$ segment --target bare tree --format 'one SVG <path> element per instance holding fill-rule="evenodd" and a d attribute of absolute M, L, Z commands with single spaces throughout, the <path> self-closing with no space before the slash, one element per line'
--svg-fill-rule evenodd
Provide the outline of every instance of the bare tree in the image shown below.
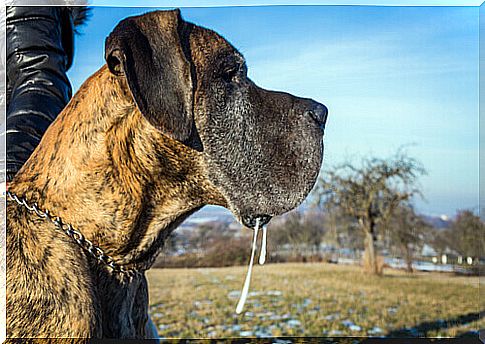
<path fill-rule="evenodd" d="M 426 172 L 418 161 L 409 157 L 404 151 L 400 150 L 389 159 L 371 158 L 364 158 L 359 167 L 348 162 L 328 170 L 319 180 L 315 193 L 317 204 L 328 211 L 337 210 L 355 219 L 365 235 L 365 250 L 373 273 L 378 275 L 379 271 L 376 256 L 375 244 L 377 237 L 377 226 L 385 227 L 394 210 L 402 203 L 408 201 L 415 195 L 420 193 L 415 185 L 418 177 Z"/>
<path fill-rule="evenodd" d="M 322 214 L 310 211 L 308 211 L 303 214 L 298 211 L 294 211 L 289 213 L 283 221 L 277 225 L 273 224 L 270 229 L 271 237 L 271 241 L 278 245 L 283 245 L 288 244 L 291 248 L 293 252 L 293 255 L 300 254 L 304 255 L 307 253 L 318 253 L 318 252 L 322 238 L 325 233 L 323 222 Z"/>
<path fill-rule="evenodd" d="M 227 229 L 228 225 L 222 222 L 208 222 L 199 225 L 191 231 L 187 239 L 189 245 L 192 249 L 196 249 L 201 251 L 205 251 L 211 247 L 212 243 L 222 237 L 226 238 L 231 235 Z"/>
<path fill-rule="evenodd" d="M 446 231 L 450 248 L 464 256 L 477 257 L 484 256 L 482 249 L 485 247 L 485 225 L 478 216 L 469 210 L 460 210 L 458 213 L 450 228 Z"/>
<path fill-rule="evenodd" d="M 391 241 L 391 245 L 397 248 L 404 257 L 408 273 L 409 272 L 413 272 L 412 263 L 415 250 L 420 247 L 424 240 L 426 233 L 432 228 L 422 217 L 418 215 L 410 205 L 406 204 L 403 204 L 395 209 L 392 219 L 387 227 L 387 234 Z"/>
<path fill-rule="evenodd" d="M 429 243 L 434 250 L 435 250 L 437 255 L 440 256 L 446 252 L 452 245 L 451 240 L 449 233 L 449 229 L 445 229 L 441 228 L 431 227 L 427 233 L 425 233 L 425 242 Z"/>
<path fill-rule="evenodd" d="M 359 250 L 363 249 L 363 234 L 354 218 L 342 213 L 340 209 L 334 207 L 331 212 L 324 208 L 322 214 L 324 216 L 323 223 L 326 230 L 323 240 L 324 241 L 331 244 L 337 248 L 345 248 L 355 250 Z"/>

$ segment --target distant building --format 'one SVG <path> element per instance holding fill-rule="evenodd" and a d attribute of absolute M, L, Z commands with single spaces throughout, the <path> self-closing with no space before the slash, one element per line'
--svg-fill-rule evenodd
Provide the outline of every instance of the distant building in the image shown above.
<path fill-rule="evenodd" d="M 424 244 L 421 251 L 421 255 L 424 257 L 433 257 L 438 255 L 438 254 L 435 249 L 427 244 Z"/>

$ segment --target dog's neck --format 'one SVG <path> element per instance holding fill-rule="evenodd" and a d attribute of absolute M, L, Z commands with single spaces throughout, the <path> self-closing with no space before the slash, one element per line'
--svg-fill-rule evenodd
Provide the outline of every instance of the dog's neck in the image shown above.
<path fill-rule="evenodd" d="M 118 262 L 122 264 L 136 263 L 140 265 L 149 265 L 156 256 L 164 238 L 188 215 L 207 203 L 222 204 L 221 194 L 203 177 L 201 153 L 163 135 L 150 125 L 135 105 L 124 78 L 112 76 L 106 67 L 102 68 L 87 80 L 47 131 L 38 147 L 10 185 L 10 190 L 34 202 L 71 224 Z"/>

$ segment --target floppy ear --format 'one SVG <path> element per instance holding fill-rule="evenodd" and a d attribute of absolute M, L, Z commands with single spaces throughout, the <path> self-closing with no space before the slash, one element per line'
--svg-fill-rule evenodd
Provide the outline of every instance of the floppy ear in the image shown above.
<path fill-rule="evenodd" d="M 192 108 L 193 88 L 191 74 L 191 66 L 186 57 L 183 46 L 186 40 L 185 28 L 188 24 L 182 20 L 179 9 L 172 11 L 158 11 L 139 16 L 127 18 L 119 23 L 106 39 L 105 44 L 105 57 L 109 70 L 116 75 L 124 75 L 136 104 L 141 112 L 149 121 L 153 125 L 169 136 L 182 142 L 190 136 L 193 120 Z"/>

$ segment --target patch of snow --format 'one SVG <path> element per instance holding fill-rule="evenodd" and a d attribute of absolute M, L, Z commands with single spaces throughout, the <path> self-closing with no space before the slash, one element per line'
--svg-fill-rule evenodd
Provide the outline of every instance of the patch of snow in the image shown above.
<path fill-rule="evenodd" d="M 251 331 L 240 331 L 239 334 L 241 337 L 246 337 L 253 336 L 253 332 Z"/>
<path fill-rule="evenodd" d="M 281 296 L 282 294 L 282 292 L 278 290 L 269 290 L 271 291 L 267 291 L 266 294 L 266 295 L 271 296 Z"/>
<path fill-rule="evenodd" d="M 172 326 L 168 325 L 161 324 L 159 325 L 158 326 L 158 330 L 161 331 L 167 330 L 167 329 L 171 327 Z"/>
<path fill-rule="evenodd" d="M 341 313 L 333 313 L 335 314 L 331 314 L 324 317 L 325 320 L 332 321 L 338 319 L 338 318 L 340 314 Z"/>
<path fill-rule="evenodd" d="M 273 333 L 262 330 L 260 330 L 255 332 L 255 336 L 259 338 L 271 337 L 273 335 L 271 334 Z"/>
<path fill-rule="evenodd" d="M 396 308 L 398 307 L 389 307 L 388 309 L 388 313 L 392 314 L 396 314 L 398 309 Z"/>
<path fill-rule="evenodd" d="M 287 321 L 288 326 L 293 327 L 301 326 L 301 322 L 299 320 L 293 319 L 291 319 Z"/>
<path fill-rule="evenodd" d="M 239 325 L 232 325 L 231 330 L 234 331 L 239 331 L 241 330 L 241 326 Z"/>
<path fill-rule="evenodd" d="M 349 327 L 355 324 L 350 320 L 346 319 L 347 320 L 343 320 L 341 323 L 345 326 Z"/>
<path fill-rule="evenodd" d="M 383 333 L 383 330 L 379 327 L 374 327 L 367 332 L 370 334 L 379 334 Z"/>
<path fill-rule="evenodd" d="M 306 307 L 312 303 L 312 300 L 308 298 L 306 298 L 305 300 L 304 298 L 303 305 L 305 307 Z"/>
<path fill-rule="evenodd" d="M 239 298 L 241 294 L 241 291 L 237 290 L 234 290 L 230 292 L 229 291 L 228 296 L 230 298 Z"/>
<path fill-rule="evenodd" d="M 362 328 L 360 326 L 356 325 L 353 325 L 349 326 L 349 329 L 352 331 L 361 331 Z"/>
<path fill-rule="evenodd" d="M 245 315 L 245 317 L 254 317 L 254 313 L 252 312 L 246 312 Z"/>

